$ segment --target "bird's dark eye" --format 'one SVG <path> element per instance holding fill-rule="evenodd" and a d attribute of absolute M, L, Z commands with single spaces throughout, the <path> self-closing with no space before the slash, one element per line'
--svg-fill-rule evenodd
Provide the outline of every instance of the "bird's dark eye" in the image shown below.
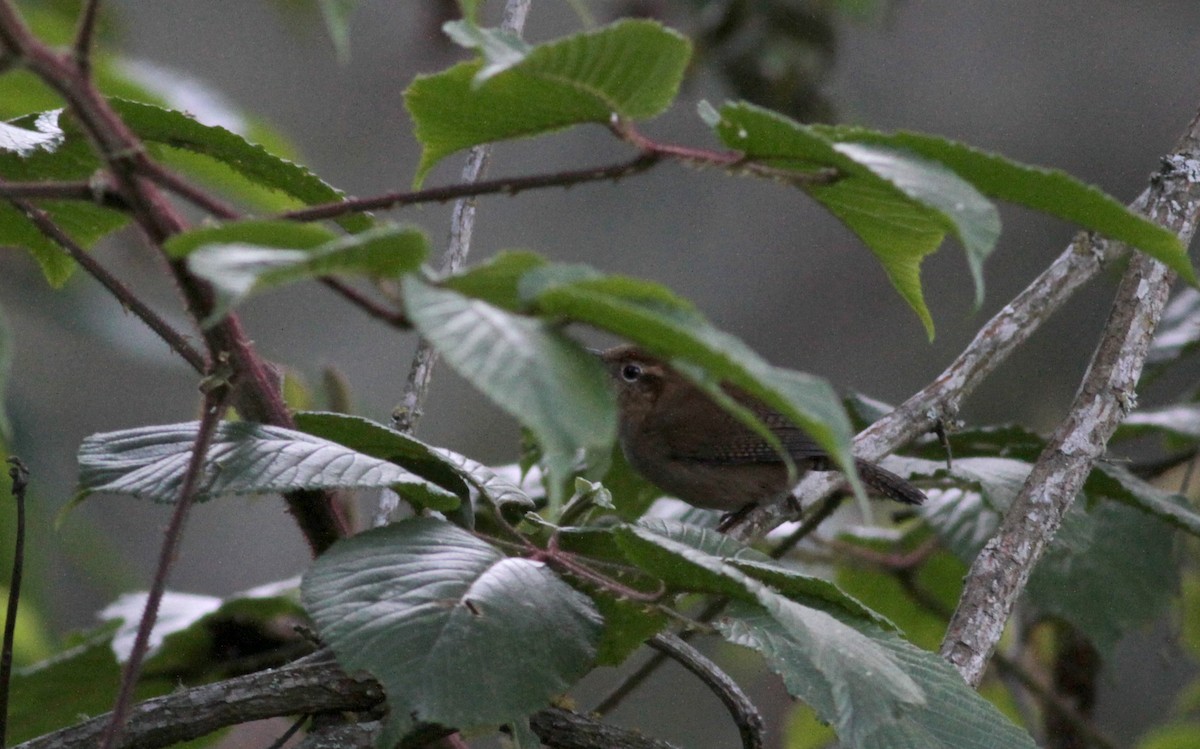
<path fill-rule="evenodd" d="M 621 370 L 621 375 L 624 380 L 628 382 L 635 382 L 642 376 L 643 370 L 641 366 L 637 364 L 630 363 L 623 366 Z"/>

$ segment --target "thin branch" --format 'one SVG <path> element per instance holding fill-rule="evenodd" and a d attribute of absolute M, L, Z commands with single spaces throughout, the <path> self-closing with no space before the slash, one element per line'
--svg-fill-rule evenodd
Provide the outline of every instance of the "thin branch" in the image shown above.
<path fill-rule="evenodd" d="M 87 0 L 81 13 L 73 48 L 76 63 L 84 76 L 90 76 L 92 51 L 99 12 L 100 0 Z"/>
<path fill-rule="evenodd" d="M 115 749 L 133 704 L 133 695 L 149 645 L 150 634 L 155 622 L 170 570 L 178 556 L 179 547 L 182 541 L 183 528 L 202 476 L 204 461 L 216 429 L 223 415 L 230 388 L 228 383 L 220 378 L 207 382 L 202 416 L 172 516 L 165 531 L 155 576 L 148 595 L 145 609 L 139 624 L 132 649 L 124 669 L 117 699 L 101 744 L 101 749 Z M 214 372 L 212 377 L 223 378 L 225 373 Z"/>
<path fill-rule="evenodd" d="M 1104 454 L 1107 442 L 1124 416 L 1136 403 L 1136 386 L 1174 274 L 1160 263 L 1140 253 L 1132 258 L 1120 285 L 1104 333 L 1070 411 L 1045 448 L 995 534 L 973 562 L 958 608 L 950 623 L 940 651 L 969 684 L 977 685 L 1015 604 L 1045 546 L 1051 540 L 1096 460 Z M 1162 171 L 1154 177 L 1145 213 L 1148 217 L 1175 232 L 1186 246 L 1190 243 L 1200 216 L 1200 179 L 1191 156 L 1164 158 Z M 1200 142 L 1200 118 L 1198 114 L 1181 145 L 1191 148 Z"/>
<path fill-rule="evenodd" d="M 184 178 L 155 161 L 148 159 L 141 164 L 141 172 L 157 184 L 210 214 L 221 219 L 234 220 L 241 218 L 242 214 L 234 207 L 194 185 Z"/>
<path fill-rule="evenodd" d="M 52 181 L 0 183 L 0 198 L 10 199 L 49 200 L 73 200 L 84 201 L 116 210 L 128 210 L 128 205 L 122 196 L 101 181 Z"/>
<path fill-rule="evenodd" d="M 760 749 L 763 745 L 763 719 L 757 709 L 738 685 L 713 662 L 677 636 L 665 633 L 654 636 L 649 642 L 650 646 L 667 655 L 696 676 L 713 691 L 726 707 L 738 728 L 744 749 Z"/>
<path fill-rule="evenodd" d="M 130 289 L 107 270 L 90 254 L 81 247 L 42 210 L 23 200 L 10 199 L 10 203 L 21 212 L 46 236 L 57 244 L 91 276 L 96 280 L 126 309 L 130 311 L 198 372 L 204 372 L 206 365 L 205 356 L 189 343 L 184 335 L 175 329 L 147 305 Z"/>
<path fill-rule="evenodd" d="M 29 472 L 23 462 L 17 457 L 8 457 L 11 494 L 16 504 L 16 515 L 13 559 L 2 644 L 0 644 L 0 747 L 6 746 L 8 713 L 15 633 L 23 575 L 26 515 L 25 503 Z"/>
<path fill-rule="evenodd" d="M 838 493 L 823 498 L 817 508 L 801 521 L 800 525 L 789 535 L 768 552 L 773 559 L 780 559 L 792 549 L 801 541 L 815 531 L 819 525 L 836 511 L 844 499 L 844 494 Z"/>
<path fill-rule="evenodd" d="M 369 316 L 397 329 L 406 330 L 411 328 L 411 322 L 403 312 L 378 302 L 346 283 L 337 278 L 329 276 L 325 276 L 317 279 L 324 285 L 364 312 Z"/>
<path fill-rule="evenodd" d="M 614 180 L 644 171 L 660 161 L 662 156 L 658 154 L 643 153 L 630 160 L 609 166 L 564 171 L 543 175 L 485 180 L 471 184 L 459 184 L 416 191 L 400 191 L 367 198 L 350 198 L 338 202 L 314 205 L 280 214 L 283 218 L 307 221 L 337 218 L 348 214 L 374 210 L 382 210 L 423 203 L 443 203 L 455 199 L 493 194 L 514 195 L 527 190 L 551 187 L 566 187 L 596 181 Z"/>

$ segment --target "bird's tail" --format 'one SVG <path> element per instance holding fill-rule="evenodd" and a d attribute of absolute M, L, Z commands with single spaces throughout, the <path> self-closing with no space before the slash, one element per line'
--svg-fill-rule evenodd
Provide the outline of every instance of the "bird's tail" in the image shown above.
<path fill-rule="evenodd" d="M 920 505 L 925 501 L 926 497 L 922 491 L 902 477 L 874 463 L 859 459 L 856 462 L 856 468 L 862 480 L 869 492 L 877 493 L 889 499 L 899 502 L 912 505 Z"/>

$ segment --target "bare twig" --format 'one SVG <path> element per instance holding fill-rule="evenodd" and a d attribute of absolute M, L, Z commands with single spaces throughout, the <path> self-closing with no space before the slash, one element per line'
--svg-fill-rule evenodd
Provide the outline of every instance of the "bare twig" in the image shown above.
<path fill-rule="evenodd" d="M 134 689 L 139 678 L 143 660 L 148 650 L 150 634 L 157 617 L 159 604 L 165 591 L 168 574 L 177 556 L 183 533 L 183 527 L 203 473 L 202 467 L 217 426 L 223 416 L 229 391 L 228 383 L 220 379 L 214 379 L 207 384 L 202 415 L 174 511 L 165 532 L 154 579 L 147 597 L 146 606 L 138 627 L 131 653 L 123 671 L 120 689 L 100 749 L 115 749 L 132 706 Z M 213 372 L 213 378 L 223 378 L 225 373 Z"/>
<path fill-rule="evenodd" d="M 95 31 L 98 20 L 100 0 L 86 0 L 81 13 L 73 48 L 76 63 L 84 76 L 91 76 L 91 60 Z"/>
<path fill-rule="evenodd" d="M 744 749 L 760 749 L 763 745 L 763 720 L 757 709 L 738 685 L 713 662 L 677 636 L 665 633 L 656 635 L 649 642 L 650 646 L 667 655 L 696 676 L 713 691 L 726 707 L 738 728 Z"/>
<path fill-rule="evenodd" d="M 23 200 L 10 199 L 10 203 L 27 217 L 43 234 L 61 247 L 91 276 L 104 286 L 119 303 L 137 317 L 198 372 L 203 372 L 206 366 L 205 357 L 189 343 L 186 337 L 176 330 L 80 246 L 42 210 Z"/>
<path fill-rule="evenodd" d="M 229 220 L 235 220 L 242 217 L 240 212 L 232 206 L 192 184 L 181 176 L 148 158 L 142 165 L 142 172 L 160 186 L 216 217 Z"/>
<path fill-rule="evenodd" d="M 955 666 L 970 685 L 977 685 L 1032 569 L 1053 536 L 1096 460 L 1103 455 L 1108 440 L 1125 414 L 1135 405 L 1137 380 L 1174 276 L 1165 266 L 1143 254 L 1133 256 L 1120 285 L 1104 333 L 1070 411 L 1045 448 L 997 531 L 975 560 L 941 648 L 942 655 Z M 1191 156 L 1164 159 L 1163 171 L 1153 180 L 1145 214 L 1178 234 L 1185 245 L 1191 241 L 1200 212 L 1200 175 Z M 1179 150 L 1195 148 L 1200 137 L 1200 116 L 1196 117 Z"/>
<path fill-rule="evenodd" d="M 335 218 L 349 214 L 374 210 L 382 210 L 424 203 L 441 203 L 461 198 L 497 194 L 514 195 L 527 190 L 551 187 L 566 187 L 590 182 L 620 179 L 646 170 L 663 158 L 657 154 L 643 153 L 630 160 L 609 166 L 571 170 L 542 175 L 485 180 L 469 184 L 459 184 L 416 191 L 401 191 L 365 198 L 352 198 L 332 203 L 314 205 L 280 214 L 284 218 L 308 221 Z"/>
<path fill-rule="evenodd" d="M 409 434 L 413 433 L 422 414 L 439 353 L 422 337 L 418 342 L 401 399 L 392 412 L 393 425 L 399 430 Z M 476 211 L 474 196 L 461 196 L 452 211 L 449 241 L 440 269 L 443 274 L 451 274 L 462 267 L 470 250 Z M 470 149 L 462 173 L 462 180 L 464 185 L 479 185 L 490 159 L 491 145 L 483 144 Z M 519 36 L 524 26 L 532 0 L 507 0 L 501 26 L 506 31 Z M 398 504 L 398 498 L 394 492 L 383 491 L 372 523 L 377 527 L 386 524 Z"/>
<path fill-rule="evenodd" d="M 11 493 L 16 503 L 16 516 L 13 559 L 2 644 L 0 644 L 0 747 L 6 746 L 8 707 L 13 659 L 14 642 L 24 565 L 25 525 L 25 499 L 29 473 L 27 468 L 18 457 L 8 457 Z"/>
<path fill-rule="evenodd" d="M 81 181 L 52 181 L 0 183 L 0 198 L 37 200 L 41 199 L 54 200 L 73 200 L 84 201 L 119 210 L 125 210 L 129 207 L 120 194 L 100 181 Z"/>

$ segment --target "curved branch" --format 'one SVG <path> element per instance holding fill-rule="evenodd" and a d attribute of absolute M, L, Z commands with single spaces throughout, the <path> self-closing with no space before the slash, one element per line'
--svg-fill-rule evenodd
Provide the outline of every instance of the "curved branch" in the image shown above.
<path fill-rule="evenodd" d="M 974 561 L 956 611 L 942 644 L 941 652 L 970 685 L 978 685 L 1015 604 L 1043 550 L 1055 534 L 1063 518 L 1120 421 L 1136 405 L 1136 387 L 1153 334 L 1175 275 L 1160 263 L 1140 253 L 1132 258 L 1120 285 L 1102 337 L 1070 412 L 1051 438 L 995 534 Z M 1164 159 L 1163 169 L 1153 182 L 1146 215 L 1177 233 L 1186 246 L 1190 242 L 1200 218 L 1200 172 L 1192 159 L 1178 156 Z M 1200 135 L 1200 116 L 1196 117 L 1192 132 Z"/>
<path fill-rule="evenodd" d="M 647 642 L 651 647 L 667 655 L 695 675 L 714 692 L 726 707 L 738 728 L 744 749 L 760 749 L 763 745 L 763 720 L 757 709 L 737 684 L 714 663 L 679 637 L 671 634 L 660 633 Z"/>

